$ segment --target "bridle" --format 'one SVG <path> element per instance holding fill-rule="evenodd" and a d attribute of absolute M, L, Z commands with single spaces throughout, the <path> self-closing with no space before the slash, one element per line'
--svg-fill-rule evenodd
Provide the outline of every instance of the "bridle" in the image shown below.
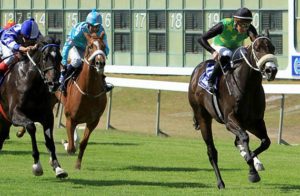
<path fill-rule="evenodd" d="M 95 61 L 94 60 L 96 57 L 100 55 L 101 56 L 105 59 L 106 58 L 106 54 L 105 53 L 100 47 L 99 43 L 96 41 L 92 42 L 92 44 L 93 45 L 94 45 L 98 48 L 87 58 L 88 55 L 85 56 L 83 60 L 87 65 L 95 69 L 97 73 L 102 74 L 104 73 L 104 70 L 105 62 Z M 101 90 L 98 94 L 94 95 L 91 94 L 83 91 L 74 79 L 74 84 L 77 88 L 79 92 L 83 95 L 88 96 L 94 98 L 100 97 L 102 95 L 106 93 L 106 90 L 104 89 Z M 94 62 L 94 64 L 92 63 L 90 62 Z"/>
<path fill-rule="evenodd" d="M 263 65 L 267 62 L 272 62 L 278 67 L 277 59 L 275 55 L 271 54 L 266 54 L 262 56 L 262 57 L 258 59 L 257 54 L 255 53 L 257 53 L 254 49 L 255 43 L 260 39 L 266 39 L 271 42 L 271 40 L 267 37 L 261 36 L 263 37 L 259 37 L 254 40 L 249 47 L 251 47 L 251 54 L 253 57 L 255 61 L 255 66 L 252 65 L 247 58 L 244 53 L 240 51 L 241 54 L 243 58 L 249 67 L 256 71 L 263 72 L 264 72 L 264 68 Z"/>
<path fill-rule="evenodd" d="M 50 66 L 47 67 L 42 69 L 39 66 L 38 67 L 36 63 L 30 55 L 28 51 L 26 54 L 28 58 L 31 62 L 35 68 L 36 68 L 40 75 L 40 76 L 42 79 L 44 83 L 45 84 L 49 86 L 49 83 L 45 76 L 47 71 L 55 69 L 55 66 L 54 65 Z M 61 47 L 57 44 L 47 44 L 43 46 L 40 50 L 41 54 L 42 52 L 42 56 L 44 55 L 43 53 L 46 48 L 51 47 L 59 48 Z"/>
<path fill-rule="evenodd" d="M 95 61 L 95 63 L 93 64 L 89 62 L 94 62 L 94 59 L 99 55 L 101 55 L 105 60 L 106 56 L 104 51 L 100 49 L 99 43 L 96 41 L 95 41 L 91 43 L 93 44 L 91 45 L 95 45 L 97 47 L 97 51 L 96 49 L 88 58 L 89 59 L 86 59 L 86 55 L 83 60 L 87 64 L 91 67 L 95 68 L 97 72 L 103 74 L 104 72 L 105 61 L 103 64 L 103 62 Z"/>

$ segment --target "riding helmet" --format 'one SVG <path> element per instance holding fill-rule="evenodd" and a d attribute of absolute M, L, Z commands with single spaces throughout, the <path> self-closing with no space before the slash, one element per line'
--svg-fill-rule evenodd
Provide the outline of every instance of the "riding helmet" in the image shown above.
<path fill-rule="evenodd" d="M 37 39 L 39 35 L 39 29 L 37 24 L 32 17 L 31 19 L 29 19 L 23 22 L 21 26 L 21 34 L 27 39 Z"/>
<path fill-rule="evenodd" d="M 102 24 L 102 17 L 100 13 L 99 13 L 94 9 L 87 15 L 86 22 L 89 24 L 93 26 L 96 26 Z"/>
<path fill-rule="evenodd" d="M 252 21 L 253 17 L 252 19 L 252 13 L 249 9 L 244 7 L 245 8 L 241 8 L 237 10 L 233 17 L 237 19 L 243 20 Z"/>

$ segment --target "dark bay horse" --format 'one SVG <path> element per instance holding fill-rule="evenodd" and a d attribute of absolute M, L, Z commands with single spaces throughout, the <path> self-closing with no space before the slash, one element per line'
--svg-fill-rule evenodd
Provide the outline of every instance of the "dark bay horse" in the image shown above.
<path fill-rule="evenodd" d="M 218 103 L 220 113 L 223 119 L 218 115 L 213 102 L 213 96 L 202 88 L 198 86 L 199 77 L 205 70 L 207 63 L 212 63 L 212 60 L 204 61 L 195 68 L 192 74 L 189 86 L 188 94 L 189 102 L 193 110 L 194 118 L 195 128 L 200 130 L 207 147 L 207 153 L 211 164 L 215 172 L 217 179 L 217 185 L 219 189 L 225 188 L 218 166 L 218 154 L 214 144 L 212 131 L 211 127 L 213 118 L 220 123 L 225 124 L 226 128 L 236 136 L 235 145 L 239 148 L 249 167 L 249 182 L 260 182 L 260 177 L 254 166 L 253 158 L 268 148 L 271 142 L 268 136 L 264 120 L 265 102 L 265 94 L 262 85 L 262 76 L 264 75 L 268 81 L 274 80 L 277 72 L 277 62 L 274 53 L 275 49 L 268 37 L 256 37 L 250 35 L 252 43 L 246 50 L 247 51 L 238 62 L 234 65 L 232 69 L 220 78 L 216 99 Z M 252 152 L 249 148 L 249 136 L 246 130 L 261 140 L 261 145 Z"/>
<path fill-rule="evenodd" d="M 53 103 L 52 95 L 59 85 L 58 80 L 60 72 L 59 70 L 62 57 L 61 57 L 59 45 L 60 41 L 47 36 L 41 38 L 38 40 L 37 49 L 28 53 L 18 62 L 13 66 L 6 76 L 1 87 L 0 107 L 0 149 L 2 149 L 4 141 L 9 133 L 11 125 L 20 126 L 27 130 L 31 138 L 32 146 L 32 155 L 34 159 L 33 170 L 34 175 L 38 176 L 44 174 L 39 159 L 39 153 L 36 138 L 36 127 L 34 122 L 39 122 L 43 127 L 45 142 L 45 144 L 50 154 L 50 163 L 56 173 L 56 177 L 62 178 L 67 177 L 68 174 L 62 169 L 57 159 L 53 135 L 54 116 L 52 111 Z"/>
<path fill-rule="evenodd" d="M 58 90 L 56 96 L 63 103 L 66 120 L 66 125 L 68 140 L 67 152 L 70 154 L 74 154 L 76 150 L 74 143 L 74 132 L 78 124 L 86 123 L 85 131 L 79 146 L 79 152 L 75 167 L 76 169 L 80 169 L 83 156 L 85 150 L 91 133 L 96 127 L 105 109 L 107 101 L 106 92 L 104 85 L 104 68 L 106 60 L 106 56 L 104 52 L 105 46 L 103 40 L 104 32 L 100 36 L 100 37 L 94 34 L 92 36 L 88 35 L 85 35 L 87 39 L 87 43 L 81 72 L 75 80 L 71 79 L 68 83 L 66 96 Z"/>

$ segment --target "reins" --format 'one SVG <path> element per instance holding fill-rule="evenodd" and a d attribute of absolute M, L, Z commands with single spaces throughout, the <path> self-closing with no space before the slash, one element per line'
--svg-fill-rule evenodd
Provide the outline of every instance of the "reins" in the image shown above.
<path fill-rule="evenodd" d="M 266 54 L 259 59 L 258 58 L 254 49 L 254 44 L 255 44 L 257 40 L 262 39 L 266 39 L 270 41 L 271 43 L 271 40 L 267 37 L 261 36 L 263 37 L 257 37 L 251 44 L 251 54 L 253 57 L 254 58 L 256 67 L 253 66 L 249 61 L 243 52 L 240 49 L 240 53 L 245 61 L 249 67 L 256 71 L 261 72 L 262 72 L 262 65 L 263 65 L 268 61 L 274 62 L 277 66 L 277 58 L 272 54 Z"/>
<path fill-rule="evenodd" d="M 30 55 L 29 52 L 26 52 L 26 54 L 28 58 L 36 69 L 37 69 L 39 73 L 45 84 L 47 84 L 47 82 L 45 78 L 45 74 L 44 74 L 46 71 L 54 69 L 54 66 L 50 66 L 42 70 L 41 70 L 39 66 L 37 66 L 37 65 Z M 40 51 L 42 52 L 48 47 L 55 47 L 59 48 L 59 45 L 55 44 L 46 44 L 45 47 L 44 45 Z"/>
<path fill-rule="evenodd" d="M 88 66 L 95 68 L 97 72 L 99 72 L 103 73 L 104 72 L 104 68 L 105 67 L 101 68 L 96 67 L 96 65 L 91 64 L 89 61 L 93 60 L 97 55 L 101 55 L 105 57 L 105 52 L 104 54 L 103 50 L 98 49 L 94 51 L 91 56 L 90 56 L 87 60 L 85 56 L 83 60 Z M 101 96 L 102 95 L 106 93 L 106 90 L 103 88 L 101 92 L 95 95 L 93 95 L 89 93 L 83 91 L 75 80 L 73 80 L 73 82 L 76 87 L 81 94 L 89 97 L 96 98 Z"/>

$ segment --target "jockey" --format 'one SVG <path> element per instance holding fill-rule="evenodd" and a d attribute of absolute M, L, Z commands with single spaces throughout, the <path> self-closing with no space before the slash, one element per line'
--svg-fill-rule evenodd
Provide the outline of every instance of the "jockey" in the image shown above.
<path fill-rule="evenodd" d="M 101 32 L 105 31 L 102 25 L 102 15 L 95 10 L 93 10 L 88 14 L 85 22 L 81 22 L 75 25 L 71 30 L 68 35 L 62 51 L 62 64 L 64 67 L 61 72 L 61 77 L 60 79 L 61 85 L 60 89 L 64 92 L 66 91 L 66 85 L 64 84 L 67 77 L 71 75 L 75 69 L 82 67 L 82 61 L 87 43 L 86 37 L 85 37 L 84 33 L 90 34 L 95 33 L 100 37 Z M 109 46 L 108 48 L 106 33 L 104 37 L 104 42 L 106 47 L 104 52 L 106 56 L 109 54 Z M 107 84 L 104 79 L 105 88 L 107 92 L 112 90 L 113 86 Z M 66 64 L 69 56 L 71 61 L 69 65 Z"/>
<path fill-rule="evenodd" d="M 36 43 L 37 39 L 41 36 L 37 23 L 32 19 L 28 19 L 21 24 L 17 24 L 8 29 L 3 31 L 0 38 L 1 42 L 0 41 L 0 46 L 2 50 L 3 54 L 2 59 L 4 59 L 0 64 L 0 77 L 1 79 L 7 70 L 8 70 L 9 66 L 15 63 L 19 60 L 20 56 L 18 53 L 21 52 L 25 53 L 36 49 L 37 47 Z"/>
<path fill-rule="evenodd" d="M 232 18 L 226 18 L 222 20 L 217 24 L 210 29 L 199 38 L 198 41 L 206 50 L 212 54 L 213 59 L 217 62 L 214 66 L 213 72 L 208 80 L 208 84 L 209 90 L 212 94 L 215 91 L 213 85 L 216 77 L 220 74 L 221 70 L 220 63 L 224 66 L 228 65 L 230 63 L 230 59 L 234 51 L 242 45 L 244 40 L 249 37 L 249 32 L 252 32 L 257 37 L 257 32 L 255 28 L 251 23 L 253 18 L 252 17 L 252 13 L 249 9 L 245 8 L 239 8 L 236 12 Z M 214 38 L 211 46 L 208 41 L 208 40 Z"/>

